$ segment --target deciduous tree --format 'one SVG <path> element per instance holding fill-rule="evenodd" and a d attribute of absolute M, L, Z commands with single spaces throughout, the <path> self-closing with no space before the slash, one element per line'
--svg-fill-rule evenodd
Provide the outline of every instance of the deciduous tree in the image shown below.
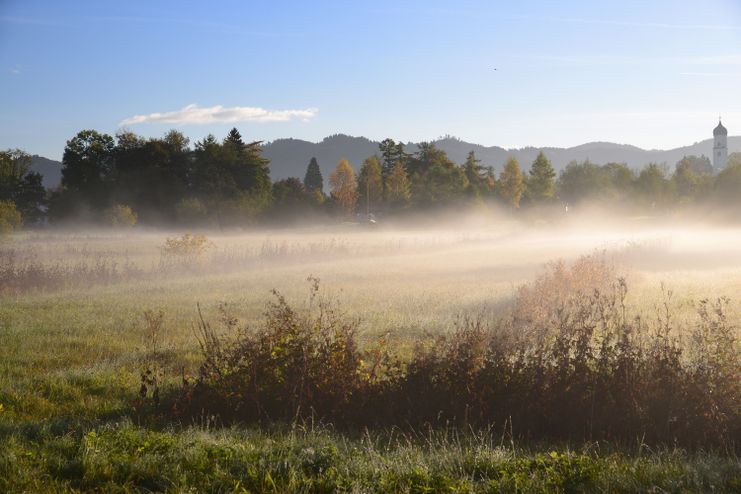
<path fill-rule="evenodd" d="M 354 213 L 357 199 L 357 184 L 353 169 L 348 160 L 344 159 L 338 163 L 336 168 L 330 176 L 329 181 L 331 189 L 331 196 L 338 204 L 344 215 L 349 216 Z"/>
<path fill-rule="evenodd" d="M 741 153 L 732 153 L 729 157 L 725 168 L 716 176 L 713 189 L 714 195 L 713 199 L 721 205 L 726 207 L 729 205 L 738 206 L 741 202 Z"/>
<path fill-rule="evenodd" d="M 33 223 L 39 221 L 43 215 L 43 207 L 46 203 L 46 191 L 42 184 L 42 176 L 38 173 L 29 171 L 32 160 L 31 156 L 19 149 L 12 150 L 0 151 L 0 200 L 12 202 L 20 213 L 26 223 Z"/>
<path fill-rule="evenodd" d="M 129 205 L 140 214 L 145 221 L 172 221 L 176 218 L 175 206 L 187 194 L 189 167 L 187 139 L 171 130 L 164 138 L 144 139 L 129 132 L 119 133 L 114 151 L 115 180 L 112 184 L 112 203 Z"/>
<path fill-rule="evenodd" d="M 111 181 L 113 169 L 113 161 L 114 139 L 109 135 L 100 133 L 94 130 L 83 130 L 67 142 L 62 159 L 62 185 L 75 201 L 100 210 L 109 202 Z"/>
<path fill-rule="evenodd" d="M 273 184 L 273 193 L 275 205 L 279 205 L 283 206 L 290 205 L 297 205 L 303 203 L 306 199 L 307 195 L 307 191 L 301 181 L 297 178 L 293 177 L 288 177 L 290 178 L 279 180 Z"/>
<path fill-rule="evenodd" d="M 695 173 L 692 167 L 692 163 L 687 158 L 679 161 L 676 165 L 675 171 L 672 177 L 677 194 L 679 198 L 680 202 L 689 202 L 693 201 L 698 190 L 700 179 Z"/>
<path fill-rule="evenodd" d="M 462 197 L 465 192 L 466 182 L 464 171 L 451 160 L 444 151 L 438 148 L 432 143 L 420 143 L 418 152 L 406 161 L 406 168 L 410 178 L 413 203 L 418 206 L 441 205 L 448 204 Z"/>
<path fill-rule="evenodd" d="M 382 177 L 381 167 L 376 156 L 371 156 L 365 160 L 358 175 L 358 196 L 362 199 L 360 206 L 368 213 L 377 211 L 383 194 Z"/>
<path fill-rule="evenodd" d="M 411 196 L 411 191 L 408 176 L 404 164 L 399 161 L 394 167 L 386 179 L 385 198 L 386 202 L 392 207 L 397 208 L 403 208 L 408 204 Z"/>
<path fill-rule="evenodd" d="M 673 193 L 672 183 L 666 177 L 666 173 L 662 167 L 655 163 L 651 163 L 642 169 L 636 180 L 636 191 L 638 198 L 643 204 L 648 206 L 653 209 L 658 206 L 665 206 L 671 201 Z"/>
<path fill-rule="evenodd" d="M 503 172 L 501 173 L 499 182 L 500 186 L 500 193 L 507 204 L 514 209 L 519 208 L 521 198 L 525 190 L 524 178 L 518 162 L 515 158 L 511 157 L 506 163 Z"/>
<path fill-rule="evenodd" d="M 6 235 L 11 233 L 16 229 L 20 227 L 22 223 L 21 213 L 17 209 L 12 201 L 6 200 L 0 200 L 0 235 Z"/>

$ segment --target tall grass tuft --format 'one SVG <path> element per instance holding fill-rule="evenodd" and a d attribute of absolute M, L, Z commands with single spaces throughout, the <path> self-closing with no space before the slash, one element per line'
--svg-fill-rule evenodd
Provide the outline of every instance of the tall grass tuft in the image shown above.
<path fill-rule="evenodd" d="M 144 277 L 145 272 L 127 258 L 122 262 L 110 256 L 100 255 L 90 258 L 86 258 L 73 262 L 44 262 L 33 252 L 22 252 L 12 247 L 0 248 L 0 295 L 9 294 L 20 294 L 36 291 L 49 291 L 97 285 L 107 285 Z"/>

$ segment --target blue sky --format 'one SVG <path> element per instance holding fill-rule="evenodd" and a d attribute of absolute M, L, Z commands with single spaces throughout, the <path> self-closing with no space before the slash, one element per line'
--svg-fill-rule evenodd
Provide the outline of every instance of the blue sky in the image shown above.
<path fill-rule="evenodd" d="M 221 138 L 234 125 L 249 139 L 271 140 L 288 136 L 316 141 L 335 133 L 418 141 L 449 134 L 477 143 L 507 147 L 538 146 L 569 146 L 597 140 L 634 144 L 646 148 L 672 148 L 708 138 L 720 112 L 731 135 L 741 134 L 741 7 L 739 0 L 545 1 L 372 1 L 264 1 L 71 1 L 0 0 L 0 148 L 14 147 L 59 159 L 66 141 L 81 129 L 92 128 L 113 134 L 123 127 L 146 136 L 158 136 L 175 127 L 196 140 L 212 132 Z"/>

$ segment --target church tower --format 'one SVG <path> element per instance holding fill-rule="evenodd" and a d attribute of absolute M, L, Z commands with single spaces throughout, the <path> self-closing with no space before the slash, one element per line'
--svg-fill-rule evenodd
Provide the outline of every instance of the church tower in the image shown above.
<path fill-rule="evenodd" d="M 713 132 L 714 139 L 713 156 L 713 166 L 716 171 L 722 169 L 726 166 L 728 154 L 727 145 L 727 129 L 722 124 L 719 118 L 719 123 Z"/>

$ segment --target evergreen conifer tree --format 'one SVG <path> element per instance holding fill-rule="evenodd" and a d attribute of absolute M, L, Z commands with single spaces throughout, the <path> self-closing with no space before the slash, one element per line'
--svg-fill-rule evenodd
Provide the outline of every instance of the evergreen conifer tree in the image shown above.
<path fill-rule="evenodd" d="M 323 192 L 323 178 L 317 161 L 315 157 L 312 157 L 308 165 L 304 179 L 304 186 L 307 191 L 314 192 L 316 191 Z"/>

